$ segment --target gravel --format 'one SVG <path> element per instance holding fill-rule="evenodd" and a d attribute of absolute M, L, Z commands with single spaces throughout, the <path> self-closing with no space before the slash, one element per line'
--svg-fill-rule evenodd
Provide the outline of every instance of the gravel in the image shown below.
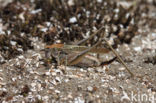
<path fill-rule="evenodd" d="M 6 42 L 0 42 L 0 103 L 14 103 L 12 102 L 20 103 L 54 103 L 58 102 L 81 103 L 117 103 L 121 102 L 130 103 L 136 103 L 140 102 L 145 103 L 154 103 L 156 95 L 156 70 L 155 72 L 156 64 L 156 31 L 155 24 L 156 7 L 150 2 L 140 2 L 140 9 L 139 13 L 135 15 L 134 19 L 138 20 L 136 25 L 133 27 L 137 26 L 137 30 L 128 31 L 129 26 L 122 29 L 124 33 L 128 33 L 125 37 L 121 39 L 122 34 L 120 33 L 109 39 L 113 43 L 114 38 L 118 38 L 121 43 L 117 46 L 116 50 L 130 69 L 135 75 L 135 77 L 131 77 L 124 67 L 117 60 L 110 64 L 100 67 L 84 67 L 60 65 L 56 65 L 55 61 L 48 63 L 44 61 L 49 58 L 46 58 L 44 49 L 46 45 L 53 43 L 61 42 L 66 43 L 78 41 L 89 36 L 94 31 L 99 28 L 96 24 L 96 21 L 90 25 L 92 28 L 85 25 L 85 22 L 78 19 L 83 13 L 79 13 L 77 17 L 69 13 L 68 18 L 64 17 L 59 19 L 53 16 L 46 20 L 36 22 L 23 27 L 26 28 L 18 32 L 16 37 L 13 31 L 18 30 L 15 25 L 14 30 L 6 24 L 12 23 L 14 26 L 19 19 L 25 23 L 26 19 L 23 13 L 28 13 L 30 17 L 30 21 L 35 19 L 33 17 L 40 15 L 45 12 L 46 8 L 42 8 L 35 9 L 36 2 L 31 2 L 32 6 L 26 3 L 25 4 L 13 2 L 12 4 L 20 8 L 22 6 L 26 7 L 27 11 L 16 11 L 20 18 L 7 23 L 3 17 L 0 17 L 0 40 Z M 94 16 L 92 10 L 84 10 L 87 20 L 91 20 L 90 15 Z M 113 53 L 100 55 L 103 61 L 113 57 Z M 127 43 L 125 38 L 130 33 L 134 33 L 131 31 L 135 31 L 135 35 L 131 37 L 130 43 Z M 90 4 L 97 3 L 94 5 L 100 5 L 104 0 L 95 0 Z M 77 5 L 72 0 L 68 0 L 69 6 Z M 120 1 L 121 5 L 128 5 L 130 1 Z M 113 23 L 109 25 L 114 25 L 114 32 L 120 24 Z M 109 32 L 110 27 L 107 23 L 105 32 Z M 112 20 L 107 13 L 105 20 Z M 95 43 L 93 39 L 89 44 L 85 44 L 89 46 Z M 114 9 L 115 13 L 119 13 L 120 9 Z M 12 33 L 6 35 L 6 28 L 8 28 L 8 32 Z M 36 26 L 37 30 L 32 29 L 32 26 Z M 79 26 L 82 21 L 85 26 Z M 57 10 L 52 12 L 57 15 Z M 98 15 L 96 19 L 100 18 L 100 14 Z M 106 1 L 105 5 L 110 2 Z M 99 25 L 103 25 L 100 21 Z M 81 31 L 81 35 L 77 36 Z M 19 51 L 17 52 L 9 52 L 11 51 Z M 69 38 L 66 41 L 65 37 Z M 18 3 L 22 4 L 20 7 Z M 136 18 L 142 19 L 140 21 Z M 41 20 L 38 17 L 37 20 Z M 8 17 L 10 21 L 12 20 Z"/>

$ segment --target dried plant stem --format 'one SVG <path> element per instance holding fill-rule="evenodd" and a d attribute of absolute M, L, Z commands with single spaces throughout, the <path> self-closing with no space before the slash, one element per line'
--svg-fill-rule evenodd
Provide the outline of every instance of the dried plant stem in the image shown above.
<path fill-rule="evenodd" d="M 123 65 L 126 69 L 131 75 L 133 78 L 134 75 L 127 66 L 118 54 L 108 42 L 105 38 L 103 39 L 112 51 L 117 57 L 118 59 Z"/>

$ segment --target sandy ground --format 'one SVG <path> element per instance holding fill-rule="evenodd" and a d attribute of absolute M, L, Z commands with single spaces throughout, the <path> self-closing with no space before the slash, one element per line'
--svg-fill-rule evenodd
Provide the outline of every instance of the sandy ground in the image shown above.
<path fill-rule="evenodd" d="M 116 50 L 128 66 L 135 76 L 131 77 L 130 75 L 123 66 L 123 65 L 116 61 L 108 65 L 101 67 L 92 68 L 92 67 L 87 68 L 83 68 L 72 66 L 66 66 L 62 65 L 56 67 L 51 64 L 49 69 L 43 65 L 45 63 L 41 60 L 45 58 L 45 54 L 42 50 L 46 44 L 40 39 L 42 38 L 34 37 L 30 38 L 33 43 L 34 49 L 29 49 L 25 52 L 15 57 L 8 60 L 0 66 L 0 102 L 3 103 L 54 103 L 58 102 L 77 103 L 136 103 L 156 103 L 156 40 L 156 28 L 151 28 L 147 25 L 138 27 L 139 31 L 130 44 L 124 44 L 120 45 Z M 108 53 L 110 54 L 100 55 L 102 58 L 105 57 L 111 58 L 114 57 L 114 53 Z M 152 9 L 149 13 L 156 15 L 156 9 Z M 152 18 L 155 20 L 154 16 Z"/>

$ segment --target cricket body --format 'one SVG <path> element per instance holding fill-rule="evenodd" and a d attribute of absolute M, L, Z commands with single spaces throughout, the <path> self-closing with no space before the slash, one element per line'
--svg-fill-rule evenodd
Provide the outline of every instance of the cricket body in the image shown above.
<path fill-rule="evenodd" d="M 67 54 L 67 56 L 60 59 L 59 60 L 58 62 L 61 64 L 65 63 L 67 65 L 75 65 L 79 63 L 87 54 L 92 53 L 98 53 L 96 54 L 103 53 L 107 53 L 111 51 L 115 54 L 118 59 L 123 65 L 131 75 L 132 76 L 134 76 L 132 72 L 129 69 L 124 62 L 109 43 L 107 41 L 105 38 L 99 39 L 96 44 L 95 44 L 91 47 L 83 46 L 83 44 L 87 41 L 91 39 L 101 31 L 105 28 L 103 27 L 101 27 L 101 28 L 91 35 L 90 36 L 90 37 L 84 39 L 75 44 L 72 45 L 60 44 L 47 45 L 45 48 L 52 49 L 57 49 L 59 51 L 65 51 Z M 108 44 L 109 49 L 107 48 L 101 48 L 97 46 L 100 45 L 102 41 L 106 42 L 107 46 Z M 73 56 L 71 52 L 75 52 L 75 53 Z M 114 61 L 116 59 L 114 58 L 110 61 Z M 95 61 L 98 61 L 96 58 Z M 102 62 L 101 64 L 103 64 Z"/>
<path fill-rule="evenodd" d="M 46 48 L 57 49 L 57 51 L 63 51 L 67 53 L 68 53 L 68 55 L 60 60 L 60 62 L 59 60 L 60 64 L 66 63 L 66 65 L 75 65 L 77 64 L 85 57 L 89 59 L 91 59 L 97 62 L 100 62 L 96 59 L 94 58 L 96 57 L 92 57 L 87 54 L 92 53 L 107 53 L 111 50 L 109 50 L 105 48 L 99 48 L 95 47 L 101 42 L 98 42 L 97 44 L 91 47 L 84 46 L 72 45 L 59 44 L 55 44 L 48 46 L 46 46 Z M 61 56 L 61 55 L 62 54 L 58 55 Z"/>

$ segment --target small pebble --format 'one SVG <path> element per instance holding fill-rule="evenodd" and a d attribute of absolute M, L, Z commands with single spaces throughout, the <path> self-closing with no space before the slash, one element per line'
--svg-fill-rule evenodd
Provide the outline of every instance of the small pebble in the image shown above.
<path fill-rule="evenodd" d="M 76 23 L 77 21 L 76 17 L 71 17 L 73 18 L 70 18 L 69 22 L 72 23 Z"/>
<path fill-rule="evenodd" d="M 89 86 L 88 85 L 87 89 L 90 93 L 91 92 L 93 91 L 93 87 Z"/>

